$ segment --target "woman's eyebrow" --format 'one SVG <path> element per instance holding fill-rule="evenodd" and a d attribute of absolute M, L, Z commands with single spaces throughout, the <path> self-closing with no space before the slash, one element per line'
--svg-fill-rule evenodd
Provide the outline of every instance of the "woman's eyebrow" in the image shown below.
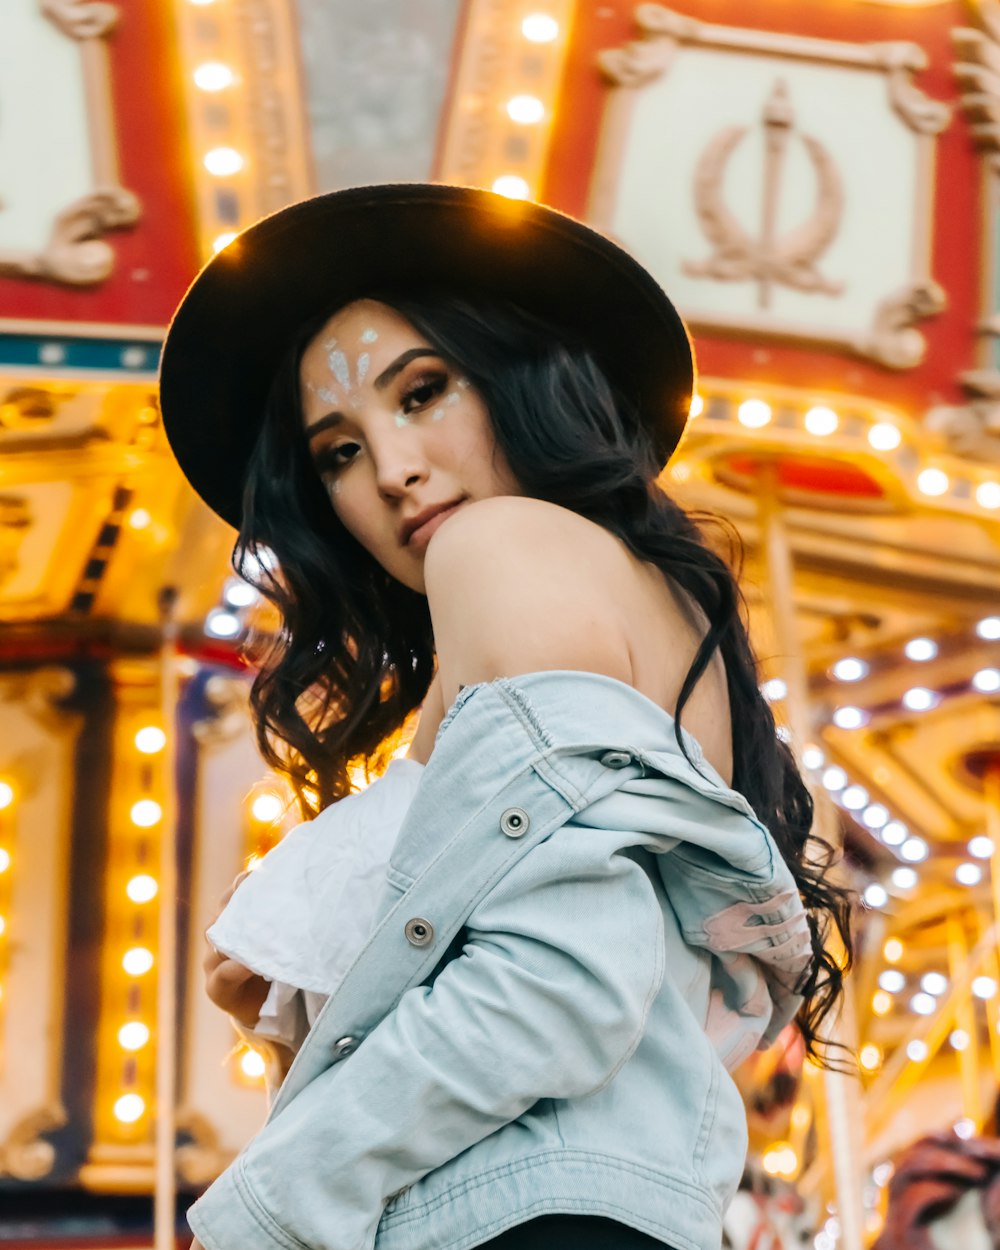
<path fill-rule="evenodd" d="M 380 391 L 384 390 L 392 381 L 412 360 L 428 356 L 440 358 L 440 353 L 430 347 L 415 347 L 404 352 L 391 363 L 373 382 L 374 387 Z M 334 410 L 306 428 L 306 437 L 309 442 L 318 434 L 340 423 L 343 419 L 343 413 Z"/>

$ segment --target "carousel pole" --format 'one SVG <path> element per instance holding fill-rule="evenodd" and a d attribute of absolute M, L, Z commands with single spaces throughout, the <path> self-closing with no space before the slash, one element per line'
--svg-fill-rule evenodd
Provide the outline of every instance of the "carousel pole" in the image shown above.
<path fill-rule="evenodd" d="M 812 733 L 807 678 L 794 616 L 794 564 L 780 496 L 780 485 L 776 468 L 773 464 L 760 476 L 758 504 L 761 546 L 765 557 L 773 637 L 784 664 L 783 674 L 787 688 L 788 725 L 795 754 L 799 758 Z M 841 1250 L 864 1250 L 864 1222 L 860 1166 L 861 1152 L 857 1147 L 855 1130 L 860 1125 L 856 1109 L 857 1089 L 846 1074 L 826 1069 L 823 1073 L 824 1102 L 829 1133 L 838 1216 L 841 1230 Z M 846 1046 L 852 1054 L 856 1052 L 852 1011 L 845 995 L 845 1009 L 831 1027 L 833 1040 Z M 818 832 L 834 845 L 839 839 L 825 793 L 815 793 Z M 841 952 L 835 949 L 831 953 L 839 959 Z"/>
<path fill-rule="evenodd" d="M 958 1056 L 962 1096 L 963 1114 L 980 1128 L 983 1122 L 981 1102 L 981 1083 L 979 1059 L 979 1041 L 974 1012 L 974 1000 L 967 989 L 956 1003 L 955 1022 L 966 1034 L 969 1040 Z M 952 984 L 958 984 L 963 969 L 968 966 L 969 950 L 963 921 L 959 915 L 951 914 L 946 922 L 949 973 Z"/>
<path fill-rule="evenodd" d="M 1000 752 L 996 752 L 989 761 L 983 775 L 983 792 L 985 811 L 985 831 L 992 843 L 990 863 L 990 875 L 992 906 L 992 918 L 995 925 L 1000 929 Z M 986 1003 L 987 1018 L 990 1028 L 989 1035 L 995 1082 L 1000 1080 L 1000 1038 L 997 1031 L 1000 1027 L 1000 1012 L 994 1002 Z M 994 946 L 991 972 L 996 970 L 999 960 Z"/>
<path fill-rule="evenodd" d="M 160 595 L 161 644 L 160 659 L 160 703 L 166 737 L 163 759 L 163 792 L 159 874 L 160 878 L 158 928 L 157 1018 L 155 1124 L 154 1250 L 174 1250 L 176 1235 L 176 1187 L 174 1163 L 176 1124 L 176 1049 L 177 1015 L 176 988 L 177 963 L 176 762 L 177 654 L 176 589 L 165 586 Z"/>

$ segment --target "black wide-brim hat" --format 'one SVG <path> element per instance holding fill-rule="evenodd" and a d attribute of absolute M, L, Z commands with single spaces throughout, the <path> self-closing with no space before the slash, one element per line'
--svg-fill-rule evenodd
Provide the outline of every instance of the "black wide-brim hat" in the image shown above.
<path fill-rule="evenodd" d="M 511 301 L 564 329 L 591 350 L 616 389 L 640 416 L 664 465 L 678 443 L 687 418 L 694 386 L 694 362 L 689 338 L 679 314 L 654 278 L 620 246 L 571 217 L 532 202 L 512 200 L 486 190 L 431 184 L 406 184 L 350 188 L 296 203 L 257 222 L 211 259 L 195 279 L 175 313 L 162 352 L 160 390 L 164 426 L 175 456 L 192 486 L 213 510 L 238 529 L 247 467 L 278 366 L 304 322 L 380 289 L 450 289 L 460 294 Z"/>

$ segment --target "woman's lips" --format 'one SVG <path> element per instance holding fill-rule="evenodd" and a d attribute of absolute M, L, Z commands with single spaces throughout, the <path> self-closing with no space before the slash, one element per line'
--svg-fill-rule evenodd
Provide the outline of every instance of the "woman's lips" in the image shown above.
<path fill-rule="evenodd" d="M 412 549 L 420 549 L 425 548 L 431 537 L 442 524 L 459 509 L 463 500 L 437 513 L 412 533 L 408 541 L 407 546 Z"/>

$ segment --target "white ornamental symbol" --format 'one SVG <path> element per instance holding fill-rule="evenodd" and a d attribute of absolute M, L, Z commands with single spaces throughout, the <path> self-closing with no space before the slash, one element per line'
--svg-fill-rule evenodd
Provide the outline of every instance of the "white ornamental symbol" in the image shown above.
<path fill-rule="evenodd" d="M 759 307 L 769 309 L 775 284 L 806 292 L 838 297 L 843 291 L 843 284 L 826 279 L 817 269 L 818 262 L 837 236 L 843 218 L 844 194 L 841 179 L 832 156 L 814 136 L 798 134 L 814 170 L 817 186 L 816 207 L 811 217 L 786 235 L 777 237 L 778 214 L 788 147 L 794 132 L 794 116 L 786 83 L 779 78 L 764 109 L 765 167 L 760 236 L 754 239 L 724 203 L 723 186 L 726 168 L 735 150 L 748 133 L 748 127 L 731 127 L 719 133 L 709 144 L 697 166 L 694 189 L 696 210 L 702 230 L 715 249 L 708 261 L 683 263 L 687 275 L 727 282 L 756 280 Z"/>

